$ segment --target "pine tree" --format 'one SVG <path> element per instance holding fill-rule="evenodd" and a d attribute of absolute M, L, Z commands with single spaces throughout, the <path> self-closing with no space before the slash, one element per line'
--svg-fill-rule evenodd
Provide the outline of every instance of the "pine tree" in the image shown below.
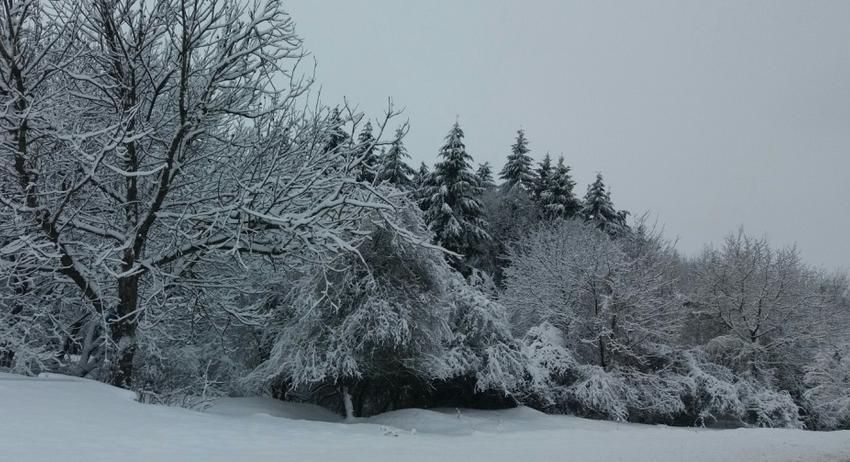
<path fill-rule="evenodd" d="M 501 179 L 506 180 L 503 185 L 505 189 L 511 189 L 519 184 L 526 191 L 532 191 L 534 184 L 534 174 L 532 170 L 532 159 L 529 154 L 528 142 L 522 129 L 517 132 L 516 142 L 512 146 L 512 152 L 508 157 L 507 162 L 500 175 Z"/>
<path fill-rule="evenodd" d="M 581 213 L 584 219 L 595 223 L 597 227 L 611 235 L 618 235 L 628 229 L 626 222 L 627 211 L 617 211 L 614 206 L 604 183 L 601 173 L 597 173 L 596 179 L 588 188 L 584 201 L 584 206 Z"/>
<path fill-rule="evenodd" d="M 414 176 L 415 172 L 405 161 L 409 156 L 403 144 L 404 131 L 401 127 L 397 129 L 395 139 L 390 148 L 382 157 L 381 171 L 378 175 L 377 181 L 391 183 L 401 188 L 408 189 L 413 187 L 412 177 Z"/>
<path fill-rule="evenodd" d="M 345 123 L 342 119 L 341 114 L 338 108 L 334 108 L 329 115 L 327 122 L 330 126 L 329 134 L 326 141 L 324 150 L 327 152 L 335 151 L 341 146 L 345 145 L 350 139 L 349 135 L 343 129 Z"/>
<path fill-rule="evenodd" d="M 426 163 L 422 162 L 419 167 L 417 171 L 415 171 L 412 177 L 412 181 L 414 185 L 414 187 L 418 189 L 426 186 L 429 180 L 431 173 Z"/>
<path fill-rule="evenodd" d="M 371 183 L 375 180 L 377 167 L 378 169 L 379 159 L 376 153 L 375 139 L 373 133 L 371 122 L 367 121 L 357 139 L 358 145 L 357 155 L 361 158 L 358 170 L 357 180 Z"/>
<path fill-rule="evenodd" d="M 412 178 L 413 188 L 413 197 L 415 201 L 423 211 L 423 202 L 428 193 L 428 187 L 431 176 L 431 172 L 426 164 L 422 162 L 418 170 L 414 174 Z"/>
<path fill-rule="evenodd" d="M 468 259 L 477 242 L 490 238 L 485 230 L 486 224 L 482 217 L 481 205 L 476 198 L 480 193 L 481 189 L 478 181 L 471 169 L 471 157 L 466 151 L 463 141 L 464 133 L 456 121 L 446 138 L 446 141 L 439 154 L 443 160 L 436 165 L 429 184 L 429 193 L 423 205 L 426 210 L 426 220 L 434 235 L 436 243 L 446 249 L 464 256 Z M 450 258 L 451 265 L 465 273 L 470 272 L 463 259 Z"/>
<path fill-rule="evenodd" d="M 550 174 L 545 188 L 540 195 L 540 205 L 545 215 L 551 218 L 571 218 L 578 214 L 582 208 L 580 202 L 573 192 L 575 184 L 570 175 L 570 167 L 564 163 L 564 158 L 560 157 L 556 166 Z"/>
<path fill-rule="evenodd" d="M 483 163 L 484 164 L 480 164 L 476 172 L 476 176 L 478 183 L 481 188 L 486 190 L 495 186 L 493 179 L 492 169 L 488 161 Z"/>
<path fill-rule="evenodd" d="M 549 186 L 549 184 L 552 174 L 551 158 L 548 152 L 547 152 L 543 159 L 539 164 L 534 181 L 534 185 L 532 191 L 532 196 L 535 200 L 540 201 L 542 195 Z"/>

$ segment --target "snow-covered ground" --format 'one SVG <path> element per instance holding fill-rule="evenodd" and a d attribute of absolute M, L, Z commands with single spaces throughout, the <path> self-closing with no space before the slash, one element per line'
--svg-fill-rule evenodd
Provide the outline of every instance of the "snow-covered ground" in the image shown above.
<path fill-rule="evenodd" d="M 691 462 L 714 461 L 850 461 L 850 432 L 816 432 L 764 429 L 708 430 L 602 422 L 566 416 L 548 416 L 527 408 L 498 411 L 454 410 L 401 410 L 345 424 L 335 415 L 318 407 L 258 399 L 225 399 L 202 413 L 183 409 L 139 404 L 129 392 L 95 382 L 58 376 L 33 379 L 0 373 L 0 462 L 34 461 L 138 462 L 297 461 L 523 461 L 680 461 Z"/>

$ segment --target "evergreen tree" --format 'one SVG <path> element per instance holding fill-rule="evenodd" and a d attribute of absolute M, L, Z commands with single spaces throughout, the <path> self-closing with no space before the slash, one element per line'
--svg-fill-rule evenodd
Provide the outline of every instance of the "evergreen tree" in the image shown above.
<path fill-rule="evenodd" d="M 348 133 L 346 133 L 344 129 L 345 123 L 338 108 L 334 108 L 331 112 L 326 122 L 330 125 L 326 143 L 324 148 L 325 152 L 329 152 L 337 150 L 341 146 L 347 144 L 350 140 Z"/>
<path fill-rule="evenodd" d="M 519 184 L 525 191 L 529 191 L 533 190 L 534 184 L 534 174 L 532 168 L 532 159 L 529 154 L 528 142 L 522 129 L 517 132 L 516 142 L 512 146 L 512 152 L 508 157 L 507 162 L 500 175 L 501 179 L 505 180 L 504 185 L 505 189 L 510 189 Z"/>
<path fill-rule="evenodd" d="M 423 211 L 423 202 L 428 193 L 428 185 L 431 177 L 431 173 L 427 165 L 423 161 L 418 170 L 414 174 L 412 179 L 413 187 L 413 197 L 415 201 Z"/>
<path fill-rule="evenodd" d="M 483 163 L 484 164 L 480 164 L 476 172 L 476 177 L 478 181 L 479 186 L 484 189 L 489 189 L 495 186 L 493 179 L 492 169 L 488 161 Z"/>
<path fill-rule="evenodd" d="M 409 156 L 403 144 L 404 131 L 401 127 L 397 129 L 395 139 L 390 148 L 382 157 L 382 163 L 381 170 L 376 181 L 390 183 L 404 189 L 409 189 L 413 187 L 412 177 L 414 176 L 415 172 L 405 161 Z"/>
<path fill-rule="evenodd" d="M 581 213 L 583 218 L 587 221 L 591 221 L 600 229 L 613 236 L 620 234 L 628 229 L 626 221 L 627 211 L 617 211 L 614 206 L 604 183 L 601 173 L 597 173 L 596 179 L 588 188 L 584 201 L 584 206 Z"/>
<path fill-rule="evenodd" d="M 570 218 L 578 214 L 582 208 L 580 202 L 573 192 L 575 184 L 570 175 L 570 167 L 565 164 L 562 156 L 558 161 L 557 165 L 550 175 L 545 188 L 540 195 L 540 204 L 544 214 L 549 217 Z"/>
<path fill-rule="evenodd" d="M 378 169 L 379 159 L 376 153 L 375 139 L 373 133 L 371 122 L 367 121 L 357 139 L 358 145 L 357 155 L 361 158 L 358 171 L 357 180 L 371 183 L 375 180 L 377 167 Z"/>
<path fill-rule="evenodd" d="M 419 167 L 417 171 L 415 171 L 412 177 L 412 181 L 415 188 L 419 189 L 425 187 L 429 180 L 431 173 L 426 163 L 422 162 Z"/>
<path fill-rule="evenodd" d="M 552 172 L 551 159 L 549 153 L 547 152 L 543 159 L 539 164 L 534 181 L 534 186 L 532 190 L 532 195 L 535 200 L 540 201 L 542 194 L 546 191 L 549 186 L 549 183 L 552 176 Z"/>
<path fill-rule="evenodd" d="M 476 243 L 490 238 L 485 230 L 486 224 L 482 217 L 481 205 L 476 198 L 481 192 L 478 180 L 471 169 L 472 158 L 466 151 L 463 141 L 464 133 L 456 121 L 446 138 L 446 141 L 439 154 L 443 160 L 436 165 L 429 184 L 429 193 L 423 205 L 426 210 L 426 220 L 435 238 L 437 244 L 448 250 L 463 255 L 468 259 Z M 465 273 L 470 272 L 464 260 L 450 257 L 451 265 Z"/>

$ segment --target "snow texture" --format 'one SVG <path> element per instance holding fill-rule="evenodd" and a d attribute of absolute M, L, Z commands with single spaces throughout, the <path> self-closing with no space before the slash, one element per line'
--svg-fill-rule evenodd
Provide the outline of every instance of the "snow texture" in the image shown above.
<path fill-rule="evenodd" d="M 96 382 L 57 375 L 35 378 L 0 373 L 0 461 L 152 461 L 209 462 L 243 460 L 252 462 L 289 460 L 306 461 L 423 461 L 427 460 L 546 461 L 707 461 L 850 461 L 850 431 L 823 432 L 771 429 L 712 430 L 604 422 L 565 416 L 549 416 L 527 408 L 492 411 L 446 409 L 442 410 L 411 409 L 396 411 L 348 423 L 318 407 L 254 398 L 223 400 L 203 413 L 184 409 L 140 404 L 133 400 L 133 393 Z"/>

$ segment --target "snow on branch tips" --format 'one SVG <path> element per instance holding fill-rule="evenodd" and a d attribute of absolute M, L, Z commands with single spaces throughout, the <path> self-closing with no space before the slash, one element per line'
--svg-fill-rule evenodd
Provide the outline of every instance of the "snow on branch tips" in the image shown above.
<path fill-rule="evenodd" d="M 297 261 L 330 262 L 338 252 L 351 250 L 362 239 L 361 222 L 368 211 L 391 207 L 376 189 L 358 179 L 360 157 L 351 143 L 335 144 L 335 131 L 362 118 L 351 111 L 341 118 L 320 106 L 306 110 L 311 76 L 300 69 L 305 55 L 291 19 L 278 1 L 252 3 L 235 0 L 173 1 L 5 2 L 0 33 L 0 78 L 2 145 L 0 192 L 4 262 L 13 273 L 15 298 L 28 307 L 15 316 L 32 316 L 54 340 L 26 353 L 26 365 L 46 361 L 75 374 L 94 374 L 122 386 L 131 386 L 137 345 L 156 343 L 146 336 L 166 334 L 150 327 L 168 310 L 194 310 L 198 316 L 239 321 L 251 316 L 240 308 L 215 309 L 213 290 L 244 290 L 235 281 L 266 264 L 298 265 Z M 209 263 L 234 266 L 232 275 L 200 278 Z M 394 113 L 391 109 L 377 130 L 380 134 Z M 187 304 L 177 308 L 173 300 L 182 299 Z"/>

